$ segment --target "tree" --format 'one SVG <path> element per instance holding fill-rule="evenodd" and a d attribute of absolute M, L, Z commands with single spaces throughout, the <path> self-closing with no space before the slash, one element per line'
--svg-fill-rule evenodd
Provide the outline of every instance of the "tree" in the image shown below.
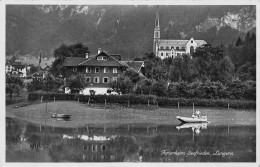
<path fill-rule="evenodd" d="M 167 86 L 165 82 L 163 81 L 157 81 L 159 82 L 155 82 L 152 86 L 152 90 L 153 94 L 160 97 L 168 95 L 167 94 L 166 90 L 167 92 Z"/>
<path fill-rule="evenodd" d="M 43 80 L 42 86 L 42 90 L 49 92 L 47 91 L 53 91 L 54 87 L 55 81 L 54 77 L 49 73 L 48 73 Z"/>
<path fill-rule="evenodd" d="M 241 46 L 243 43 L 240 37 L 239 36 L 235 44 L 236 47 Z"/>
<path fill-rule="evenodd" d="M 190 56 L 185 54 L 186 55 L 178 56 L 173 59 L 169 71 L 169 80 L 172 81 L 176 82 L 181 81 L 188 81 L 192 80 L 192 76 L 194 72 L 194 69 L 192 67 L 191 60 Z"/>
<path fill-rule="evenodd" d="M 239 78 L 240 79 L 243 81 L 247 80 L 251 80 L 256 81 L 256 65 L 252 65 L 250 62 L 246 62 L 246 63 L 239 67 L 237 71 Z"/>
<path fill-rule="evenodd" d="M 66 86 L 70 88 L 68 89 L 70 89 L 72 93 L 78 93 L 82 90 L 87 86 L 87 84 L 85 80 L 85 77 L 84 77 L 80 75 L 71 75 L 66 81 Z"/>
<path fill-rule="evenodd" d="M 143 79 L 139 81 L 137 87 L 136 91 L 135 92 L 135 93 L 139 94 L 143 95 L 142 94 L 146 95 L 150 95 L 152 90 L 152 87 L 154 82 L 150 79 Z"/>
<path fill-rule="evenodd" d="M 204 45 L 204 47 L 199 47 L 193 55 L 193 65 L 197 71 L 199 76 L 197 77 L 201 80 L 204 81 L 208 80 L 213 81 L 219 81 L 223 82 L 223 83 L 228 81 L 231 80 L 232 73 L 234 69 L 234 66 L 229 57 L 225 55 L 223 50 L 222 49 L 222 48 L 217 47 L 213 47 L 210 45 Z"/>
<path fill-rule="evenodd" d="M 50 71 L 54 76 L 57 76 L 61 74 L 64 75 L 64 70 L 62 66 L 63 63 L 66 57 L 79 57 L 84 58 L 86 54 L 86 53 L 90 53 L 87 46 L 82 45 L 84 44 L 78 43 L 77 44 L 66 46 L 68 45 L 63 44 L 58 48 L 54 51 L 54 56 L 55 60 L 52 65 Z"/>
<path fill-rule="evenodd" d="M 38 67 L 33 66 L 35 65 L 29 65 L 31 66 L 29 72 L 30 74 L 34 74 L 32 73 L 38 72 Z"/>
<path fill-rule="evenodd" d="M 7 75 L 6 76 L 6 93 L 9 93 L 10 101 L 9 99 L 10 103 L 12 101 L 12 97 L 14 92 L 21 89 L 23 86 L 23 82 L 21 78 L 17 76 Z"/>
<path fill-rule="evenodd" d="M 113 81 L 110 83 L 111 91 L 113 92 L 117 92 L 119 94 L 129 94 L 133 92 L 134 90 L 134 84 L 130 78 L 124 75 L 122 75 L 118 77 L 117 81 Z"/>
<path fill-rule="evenodd" d="M 145 66 L 144 69 L 145 69 L 144 74 L 146 77 L 153 80 L 154 79 L 158 81 L 161 80 L 167 80 L 168 78 L 168 73 L 169 71 L 167 66 L 165 62 L 158 57 L 154 57 L 156 56 L 152 53 L 146 53 L 144 57 L 143 56 Z"/>
<path fill-rule="evenodd" d="M 244 81 L 245 80 L 255 80 L 256 68 L 256 35 L 253 33 L 251 33 L 251 36 L 249 32 L 248 32 L 245 37 L 240 46 L 235 46 L 229 45 L 227 52 L 228 56 L 231 58 L 233 63 L 234 63 L 234 67 L 235 75 L 239 76 L 240 79 Z"/>
<path fill-rule="evenodd" d="M 27 86 L 27 90 L 30 92 L 38 90 L 42 90 L 43 86 L 43 82 L 42 78 L 38 75 L 36 73 L 36 76 L 33 76 L 32 82 L 28 83 Z"/>

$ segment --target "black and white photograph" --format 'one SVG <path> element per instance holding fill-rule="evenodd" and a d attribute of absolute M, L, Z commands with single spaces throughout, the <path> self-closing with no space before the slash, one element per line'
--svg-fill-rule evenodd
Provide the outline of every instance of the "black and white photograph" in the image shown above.
<path fill-rule="evenodd" d="M 257 117 L 256 106 L 257 32 L 257 3 L 233 4 L 183 4 L 147 2 L 143 4 L 83 3 L 68 4 L 64 3 L 45 4 L 42 0 L 37 3 L 10 3 L 4 1 L 4 19 L 5 56 L 3 60 L 5 71 L 5 104 L 3 128 L 5 132 L 3 149 L 5 156 L 1 158 L 3 164 L 18 166 L 29 162 L 32 166 L 46 162 L 56 165 L 67 162 L 81 164 L 88 163 L 106 165 L 112 164 L 137 166 L 140 162 L 159 165 L 188 163 L 186 165 L 217 163 L 237 163 L 257 165 Z"/>

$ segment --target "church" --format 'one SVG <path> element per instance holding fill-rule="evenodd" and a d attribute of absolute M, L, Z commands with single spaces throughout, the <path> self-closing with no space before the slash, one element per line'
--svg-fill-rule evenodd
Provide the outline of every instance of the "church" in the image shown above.
<path fill-rule="evenodd" d="M 154 54 L 162 59 L 169 58 L 174 58 L 179 55 L 189 54 L 193 53 L 196 49 L 196 48 L 208 43 L 205 42 L 207 41 L 201 40 L 196 40 L 192 38 L 188 40 L 180 40 L 164 39 L 160 39 L 160 31 L 159 18 L 158 7 L 157 7 L 155 23 L 154 35 L 153 50 Z"/>

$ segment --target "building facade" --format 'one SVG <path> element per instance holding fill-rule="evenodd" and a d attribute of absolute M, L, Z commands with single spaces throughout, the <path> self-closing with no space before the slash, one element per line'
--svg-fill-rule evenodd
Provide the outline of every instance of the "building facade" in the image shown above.
<path fill-rule="evenodd" d="M 99 50 L 97 55 L 95 56 L 89 57 L 87 54 L 85 58 L 67 57 L 64 62 L 63 65 L 64 66 L 66 71 L 66 75 L 65 78 L 66 78 L 73 74 L 78 74 L 83 75 L 87 83 L 87 87 L 81 92 L 80 93 L 87 95 L 94 91 L 96 95 L 97 94 L 107 94 L 108 89 L 110 88 L 110 84 L 108 84 L 112 81 L 117 81 L 119 75 L 123 73 L 127 68 L 131 68 L 136 71 L 140 73 L 142 66 L 143 68 L 143 62 L 137 61 L 139 62 L 130 61 L 132 62 L 120 61 L 122 56 L 116 55 L 114 56 L 100 50 Z M 64 93 L 70 93 L 70 89 L 66 89 Z"/>
<path fill-rule="evenodd" d="M 16 75 L 20 77 L 27 77 L 27 67 L 24 65 L 18 65 L 10 64 L 6 64 L 5 69 L 5 73 L 7 74 Z"/>
<path fill-rule="evenodd" d="M 160 36 L 160 29 L 159 18 L 158 7 L 157 7 L 155 23 L 154 36 L 153 47 L 153 51 L 156 56 L 162 58 L 160 59 L 170 58 L 174 58 L 179 55 L 187 54 L 189 55 L 195 51 L 197 47 L 201 47 L 202 45 L 207 44 L 206 41 L 202 40 L 195 40 L 192 38 L 188 40 L 177 40 L 161 39 Z"/>

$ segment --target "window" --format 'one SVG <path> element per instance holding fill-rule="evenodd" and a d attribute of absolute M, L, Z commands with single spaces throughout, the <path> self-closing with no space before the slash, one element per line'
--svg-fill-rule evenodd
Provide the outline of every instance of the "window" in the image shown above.
<path fill-rule="evenodd" d="M 108 67 L 104 67 L 104 73 L 109 73 L 109 68 Z"/>
<path fill-rule="evenodd" d="M 105 145 L 101 145 L 101 151 L 106 151 L 106 146 Z"/>
<path fill-rule="evenodd" d="M 84 145 L 83 146 L 83 150 L 86 150 L 84 151 L 88 150 L 88 146 Z"/>
<path fill-rule="evenodd" d="M 109 81 L 108 77 L 104 77 L 103 79 L 103 83 L 108 83 Z"/>
<path fill-rule="evenodd" d="M 192 45 L 190 48 L 190 54 L 193 54 L 194 52 L 194 47 Z"/>
<path fill-rule="evenodd" d="M 94 79 L 94 83 L 99 83 L 99 77 L 95 77 Z"/>
<path fill-rule="evenodd" d="M 100 68 L 99 67 L 95 67 L 95 73 L 99 73 Z"/>
<path fill-rule="evenodd" d="M 112 77 L 112 81 L 117 81 L 117 77 Z"/>
<path fill-rule="evenodd" d="M 193 43 L 193 40 L 191 40 L 191 43 Z"/>
<path fill-rule="evenodd" d="M 163 56 L 163 53 L 161 53 L 161 56 Z"/>
<path fill-rule="evenodd" d="M 167 51 L 169 48 L 167 45 L 166 47 Z"/>
<path fill-rule="evenodd" d="M 168 53 L 166 53 L 166 56 L 168 56 Z"/>
<path fill-rule="evenodd" d="M 76 72 L 77 71 L 77 67 L 73 67 L 73 71 Z"/>
<path fill-rule="evenodd" d="M 97 60 L 107 60 L 107 57 L 105 56 L 99 56 L 98 55 Z"/>
<path fill-rule="evenodd" d="M 96 145 L 92 145 L 92 152 L 97 152 L 98 146 Z"/>
<path fill-rule="evenodd" d="M 91 68 L 90 67 L 86 67 L 86 73 L 91 73 Z"/>
<path fill-rule="evenodd" d="M 176 47 L 176 50 L 179 50 L 179 47 Z"/>
<path fill-rule="evenodd" d="M 105 155 L 101 155 L 101 159 L 103 162 L 106 158 L 106 156 Z"/>
<path fill-rule="evenodd" d="M 162 45 L 160 48 L 160 49 L 164 49 Z"/>
<path fill-rule="evenodd" d="M 118 72 L 116 67 L 114 68 L 113 69 L 113 73 L 117 73 Z"/>
<path fill-rule="evenodd" d="M 90 83 L 91 81 L 91 77 L 86 77 L 86 83 Z"/>

